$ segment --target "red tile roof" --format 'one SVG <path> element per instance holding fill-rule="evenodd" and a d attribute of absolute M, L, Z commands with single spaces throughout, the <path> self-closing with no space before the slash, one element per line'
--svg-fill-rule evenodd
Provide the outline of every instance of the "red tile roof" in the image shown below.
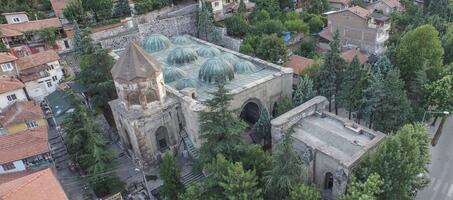
<path fill-rule="evenodd" d="M 382 2 L 386 4 L 392 8 L 401 8 L 403 7 L 399 0 L 381 0 Z"/>
<path fill-rule="evenodd" d="M 325 28 L 325 29 L 321 31 L 318 35 L 322 38 L 327 39 L 325 40 L 332 41 L 333 39 L 333 38 L 332 34 L 328 28 Z"/>
<path fill-rule="evenodd" d="M 49 152 L 48 143 L 48 126 L 41 126 L 41 127 L 30 129 L 17 133 L 4 135 L 0 136 L 0 164 L 3 164 L 15 161 L 20 160 L 34 156 L 44 154 Z"/>
<path fill-rule="evenodd" d="M 50 168 L 43 170 L 0 185 L 0 200 L 28 200 L 32 199 L 37 200 L 68 200 L 68 199 L 61 185 L 52 170 Z"/>
<path fill-rule="evenodd" d="M 61 15 L 63 11 L 63 10 L 67 4 L 68 4 L 70 0 L 50 0 L 52 7 L 52 8 L 55 12 L 57 16 Z"/>
<path fill-rule="evenodd" d="M 48 50 L 46 51 L 40 52 L 29 56 L 21 57 L 17 60 L 17 66 L 19 70 L 22 70 L 38 66 L 49 63 L 50 62 L 56 61 L 60 59 L 59 55 L 53 50 Z"/>
<path fill-rule="evenodd" d="M 24 88 L 25 86 L 21 81 L 13 77 L 0 77 L 0 94 L 16 90 Z"/>
<path fill-rule="evenodd" d="M 363 64 L 367 62 L 368 60 L 368 56 L 367 56 L 358 50 L 356 49 L 349 49 L 351 50 L 344 51 L 342 54 L 343 60 L 344 58 L 347 62 L 351 62 L 355 56 L 358 56 L 358 58 L 361 64 Z"/>
<path fill-rule="evenodd" d="M 9 53 L 1 52 L 0 53 L 0 63 L 4 63 L 11 62 L 17 60 L 17 58 L 13 55 Z"/>
<path fill-rule="evenodd" d="M 14 181 L 12 180 L 18 179 L 23 177 L 37 172 L 43 170 L 41 169 L 39 170 L 29 170 L 14 172 L 0 174 L 0 185 L 7 182 Z"/>
<path fill-rule="evenodd" d="M 293 69 L 293 73 L 299 75 L 302 70 L 307 68 L 314 64 L 315 62 L 314 60 L 300 56 L 296 55 L 291 55 L 286 63 L 284 63 L 284 67 L 290 68 Z"/>
<path fill-rule="evenodd" d="M 45 116 L 39 104 L 34 101 L 18 101 L 20 102 L 15 102 L 9 106 L 4 109 L 4 111 L 1 116 L 0 121 L 0 125 L 3 127 L 7 127 L 12 124 L 23 123 L 30 120 L 35 120 L 44 118 Z"/>
<path fill-rule="evenodd" d="M 366 18 L 371 14 L 370 11 L 359 6 L 353 6 L 355 7 L 351 7 L 347 9 L 348 11 L 352 12 L 357 15 L 363 18 Z"/>
<path fill-rule="evenodd" d="M 0 30 L 4 36 L 9 37 L 22 35 L 22 33 L 24 33 L 28 31 L 36 30 L 53 27 L 54 28 L 60 28 L 63 26 L 58 18 L 48 18 L 50 19 L 46 19 L 31 21 L 21 23 L 9 24 L 1 24 L 0 26 Z"/>
<path fill-rule="evenodd" d="M 344 5 L 350 5 L 348 4 L 352 1 L 350 0 L 329 0 L 329 3 L 340 3 Z"/>

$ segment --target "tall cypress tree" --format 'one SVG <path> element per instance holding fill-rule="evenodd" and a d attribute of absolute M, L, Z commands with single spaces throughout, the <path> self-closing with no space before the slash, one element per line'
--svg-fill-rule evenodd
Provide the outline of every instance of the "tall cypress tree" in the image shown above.
<path fill-rule="evenodd" d="M 128 0 L 116 0 L 118 1 L 114 4 L 113 13 L 113 17 L 117 17 L 130 16 L 131 10 L 129 5 Z"/>
<path fill-rule="evenodd" d="M 163 181 L 163 185 L 160 191 L 167 199 L 172 200 L 176 200 L 178 199 L 178 195 L 184 192 L 184 186 L 182 182 L 181 183 L 181 178 L 180 171 L 176 164 L 176 160 L 174 158 L 170 153 L 166 153 L 164 156 L 162 163 L 160 167 L 160 175 Z"/>
<path fill-rule="evenodd" d="M 357 56 L 355 56 L 352 61 L 345 70 L 344 74 L 343 79 L 338 96 L 338 100 L 340 105 L 348 111 L 348 116 L 351 120 L 351 113 L 358 111 L 361 105 L 363 96 L 363 91 L 365 88 L 367 75 L 362 66 Z"/>
<path fill-rule="evenodd" d="M 209 39 L 210 34 L 212 34 L 214 30 L 214 24 L 213 26 L 214 19 L 210 2 L 204 2 L 202 5 L 201 9 L 199 9 L 197 25 L 198 33 L 198 37 L 202 39 L 207 40 Z"/>
<path fill-rule="evenodd" d="M 307 101 L 314 97 L 316 92 L 315 91 L 313 88 L 313 80 L 312 80 L 306 75 L 302 75 L 304 76 L 300 76 L 298 85 L 297 86 L 296 90 L 293 97 L 293 103 L 295 107 L 296 107 Z"/>
<path fill-rule="evenodd" d="M 368 119 L 369 128 L 372 128 L 371 127 L 373 123 L 375 112 L 381 107 L 382 99 L 383 99 L 385 94 L 384 91 L 384 78 L 382 74 L 379 69 L 375 72 L 371 74 L 366 88 L 363 92 L 361 111 L 364 115 L 364 117 Z"/>
<path fill-rule="evenodd" d="M 330 48 L 325 55 L 324 59 L 324 63 L 321 65 L 318 78 L 319 78 L 320 88 L 319 92 L 329 100 L 329 112 L 331 112 L 332 105 L 332 101 L 334 96 L 336 97 L 338 93 L 341 83 L 341 76 L 345 63 L 344 59 L 341 56 L 341 46 L 338 29 L 334 35 L 333 41 L 329 43 Z M 337 115 L 338 113 L 337 106 L 335 106 L 335 111 Z M 337 101 L 334 102 L 337 104 Z"/>
<path fill-rule="evenodd" d="M 267 110 L 266 106 L 261 106 L 260 111 L 260 117 L 256 123 L 253 128 L 253 131 L 258 134 L 260 138 L 264 139 L 264 148 L 266 149 L 270 147 L 271 137 L 271 122 L 270 124 L 271 118 L 268 109 Z"/>
<path fill-rule="evenodd" d="M 246 125 L 236 114 L 228 109 L 232 96 L 228 92 L 223 83 L 219 83 L 215 92 L 211 93 L 212 98 L 203 103 L 207 106 L 206 111 L 199 113 L 200 129 L 200 138 L 204 141 L 200 149 L 200 161 L 205 164 L 210 162 L 215 158 L 217 154 L 222 154 L 229 160 L 233 160 L 234 156 L 238 154 L 239 146 L 244 144 L 241 135 L 244 132 Z"/>
<path fill-rule="evenodd" d="M 245 170 L 240 162 L 235 163 L 230 165 L 227 169 L 226 175 L 223 175 L 222 178 L 224 180 L 219 181 L 219 184 L 223 189 L 224 196 L 229 200 L 238 200 L 242 199 L 244 200 L 251 199 L 262 200 L 263 198 L 262 190 L 258 187 L 258 178 L 256 175 L 254 170 Z"/>

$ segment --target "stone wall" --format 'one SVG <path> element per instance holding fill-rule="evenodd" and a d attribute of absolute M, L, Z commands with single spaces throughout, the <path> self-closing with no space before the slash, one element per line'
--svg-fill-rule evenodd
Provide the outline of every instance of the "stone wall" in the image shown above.
<path fill-rule="evenodd" d="M 242 39 L 235 38 L 227 35 L 226 28 L 216 27 L 215 26 L 216 31 L 219 31 L 221 36 L 221 40 L 218 45 L 222 46 L 231 50 L 239 52 L 241 44 L 242 44 Z"/>

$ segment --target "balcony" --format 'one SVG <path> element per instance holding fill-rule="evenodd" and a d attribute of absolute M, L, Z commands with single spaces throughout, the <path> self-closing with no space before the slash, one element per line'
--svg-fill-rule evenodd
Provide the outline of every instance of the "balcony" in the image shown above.
<path fill-rule="evenodd" d="M 377 29 L 381 29 L 379 30 L 385 31 L 389 30 L 391 26 L 390 23 L 378 24 L 372 23 L 368 23 L 368 28 Z"/>

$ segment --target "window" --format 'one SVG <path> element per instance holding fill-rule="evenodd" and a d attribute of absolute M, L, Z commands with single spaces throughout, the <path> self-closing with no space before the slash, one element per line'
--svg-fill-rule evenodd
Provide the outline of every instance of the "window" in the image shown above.
<path fill-rule="evenodd" d="M 218 7 L 219 5 L 219 3 L 217 2 L 215 2 L 214 7 Z"/>
<path fill-rule="evenodd" d="M 53 76 L 52 78 L 52 82 L 53 80 L 54 82 L 58 80 L 57 76 Z"/>
<path fill-rule="evenodd" d="M 16 95 L 14 94 L 9 95 L 7 97 L 8 101 L 13 101 L 17 99 Z"/>
<path fill-rule="evenodd" d="M 2 69 L 4 72 L 8 71 L 12 71 L 13 69 L 13 65 L 10 63 L 6 63 L 1 65 Z"/>
<path fill-rule="evenodd" d="M 48 71 L 50 70 L 53 70 L 55 68 L 54 65 L 51 64 L 50 66 L 49 64 Z"/>
<path fill-rule="evenodd" d="M 20 18 L 18 17 L 13 17 L 12 20 L 14 23 L 18 23 L 21 22 Z"/>
<path fill-rule="evenodd" d="M 52 87 L 52 82 L 48 81 L 46 81 L 47 87 Z"/>
<path fill-rule="evenodd" d="M 30 121 L 26 122 L 27 127 L 30 128 L 34 128 L 38 127 L 38 126 L 37 122 L 33 120 L 34 121 Z"/>
<path fill-rule="evenodd" d="M 67 40 L 64 40 L 64 45 L 66 49 L 69 49 L 70 48 L 69 43 Z"/>
<path fill-rule="evenodd" d="M 3 164 L 2 166 L 5 172 L 6 171 L 7 171 L 11 170 L 16 169 L 15 165 L 12 163 L 5 163 L 7 164 Z"/>

